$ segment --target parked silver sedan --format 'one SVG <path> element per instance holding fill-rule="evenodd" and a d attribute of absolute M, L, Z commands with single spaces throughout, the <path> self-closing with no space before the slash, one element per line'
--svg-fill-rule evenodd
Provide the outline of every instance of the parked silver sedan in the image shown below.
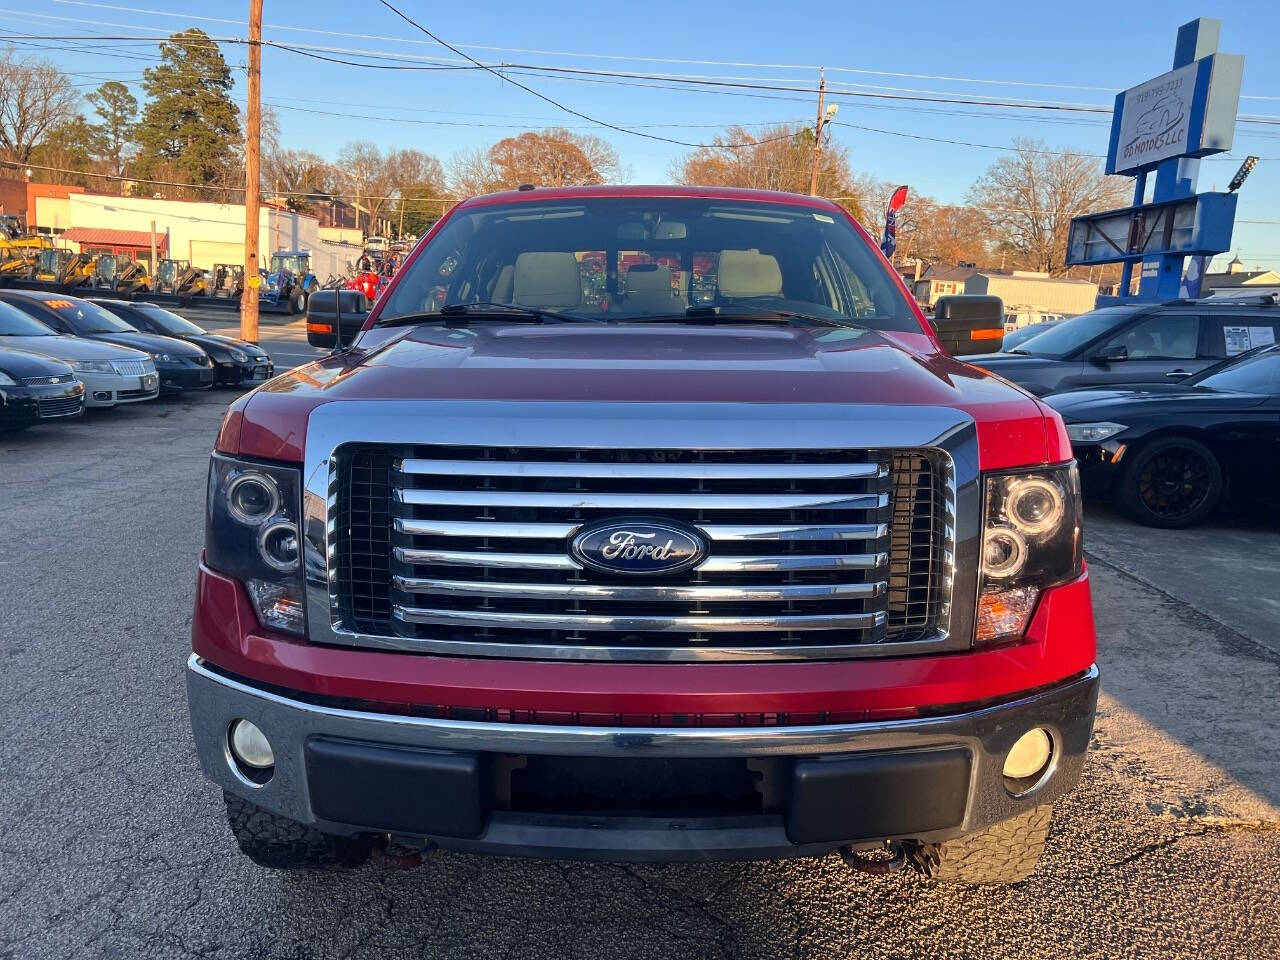
<path fill-rule="evenodd" d="M 152 357 L 141 351 L 121 346 L 61 335 L 8 304 L 0 303 L 0 344 L 56 358 L 71 365 L 77 379 L 85 385 L 86 407 L 110 407 L 120 403 L 136 402 L 154 399 L 159 394 L 159 379 Z"/>

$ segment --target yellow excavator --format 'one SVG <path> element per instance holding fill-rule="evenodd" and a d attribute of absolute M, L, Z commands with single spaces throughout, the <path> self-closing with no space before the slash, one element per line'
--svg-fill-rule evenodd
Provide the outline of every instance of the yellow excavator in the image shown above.
<path fill-rule="evenodd" d="M 90 253 L 75 253 L 66 249 L 49 247 L 39 251 L 35 267 L 34 280 L 73 288 L 88 284 L 94 273 L 95 259 Z"/>
<path fill-rule="evenodd" d="M 28 280 L 33 278 L 37 261 L 42 251 L 53 248 L 52 238 L 36 236 L 26 236 L 13 239 L 0 237 L 0 279 L 17 279 Z"/>
<path fill-rule="evenodd" d="M 159 263 L 151 292 L 174 295 L 180 297 L 204 296 L 208 293 L 205 272 L 193 268 L 189 261 L 184 260 L 162 259 Z"/>
<path fill-rule="evenodd" d="M 90 284 L 93 288 L 123 293 L 147 292 L 151 281 L 145 264 L 129 256 L 112 254 L 101 254 L 97 258 Z"/>

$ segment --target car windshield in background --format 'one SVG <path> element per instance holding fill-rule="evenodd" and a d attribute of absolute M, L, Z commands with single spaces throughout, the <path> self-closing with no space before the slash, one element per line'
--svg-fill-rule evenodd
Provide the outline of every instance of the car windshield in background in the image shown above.
<path fill-rule="evenodd" d="M 1198 388 L 1268 395 L 1280 395 L 1280 348 L 1269 347 L 1253 355 L 1235 359 L 1223 366 L 1216 366 L 1200 376 L 1188 380 L 1187 384 Z"/>
<path fill-rule="evenodd" d="M 199 335 L 207 334 L 206 330 L 178 315 L 164 309 L 150 305 L 140 305 L 135 308 L 147 317 L 166 333 L 176 336 Z"/>
<path fill-rule="evenodd" d="M 1016 350 L 1038 357 L 1054 359 L 1066 356 L 1085 344 L 1105 334 L 1132 316 L 1138 308 L 1129 306 L 1103 308 L 1062 321 L 1019 345 Z"/>
<path fill-rule="evenodd" d="M 444 305 L 496 304 L 550 311 L 575 318 L 612 321 L 661 317 L 682 318 L 690 307 L 712 307 L 724 314 L 782 312 L 850 322 L 877 329 L 918 332 L 921 326 L 878 254 L 841 215 L 799 205 L 682 198 L 593 198 L 576 200 L 507 203 L 459 210 L 408 268 L 378 316 L 380 321 L 438 313 Z"/>
<path fill-rule="evenodd" d="M 106 333 L 136 333 L 137 330 L 102 307 L 88 302 L 59 299 L 43 300 L 45 305 L 55 310 L 63 318 L 76 334 L 83 336 Z"/>
<path fill-rule="evenodd" d="M 56 332 L 10 304 L 0 302 L 0 336 L 57 336 Z"/>

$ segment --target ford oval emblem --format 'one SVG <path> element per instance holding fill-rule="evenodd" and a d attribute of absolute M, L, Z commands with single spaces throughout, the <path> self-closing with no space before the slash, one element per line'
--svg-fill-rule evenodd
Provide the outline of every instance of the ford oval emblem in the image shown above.
<path fill-rule="evenodd" d="M 675 573 L 696 566 L 707 556 L 706 540 L 695 529 L 665 521 L 631 520 L 608 520 L 587 526 L 573 537 L 570 546 L 571 555 L 588 567 L 613 574 L 634 575 L 659 575 Z"/>

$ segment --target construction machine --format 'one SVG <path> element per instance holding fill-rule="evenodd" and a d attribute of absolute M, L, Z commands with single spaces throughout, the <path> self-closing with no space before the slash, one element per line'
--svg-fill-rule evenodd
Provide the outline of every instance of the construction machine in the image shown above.
<path fill-rule="evenodd" d="M 159 264 L 151 292 L 171 295 L 185 298 L 206 295 L 208 291 L 207 279 L 204 272 L 192 267 L 189 260 L 161 259 Z"/>
<path fill-rule="evenodd" d="M 208 292 L 211 297 L 223 299 L 237 299 L 242 294 L 244 287 L 244 269 L 242 264 L 215 264 L 212 273 L 212 283 Z"/>
<path fill-rule="evenodd" d="M 39 251 L 32 280 L 72 288 L 83 286 L 89 283 L 95 271 L 95 258 L 89 253 L 74 253 L 68 249 L 48 247 Z"/>
<path fill-rule="evenodd" d="M 118 254 L 100 254 L 89 284 L 94 288 L 128 294 L 148 291 L 150 283 L 146 265 L 129 256 Z"/>

